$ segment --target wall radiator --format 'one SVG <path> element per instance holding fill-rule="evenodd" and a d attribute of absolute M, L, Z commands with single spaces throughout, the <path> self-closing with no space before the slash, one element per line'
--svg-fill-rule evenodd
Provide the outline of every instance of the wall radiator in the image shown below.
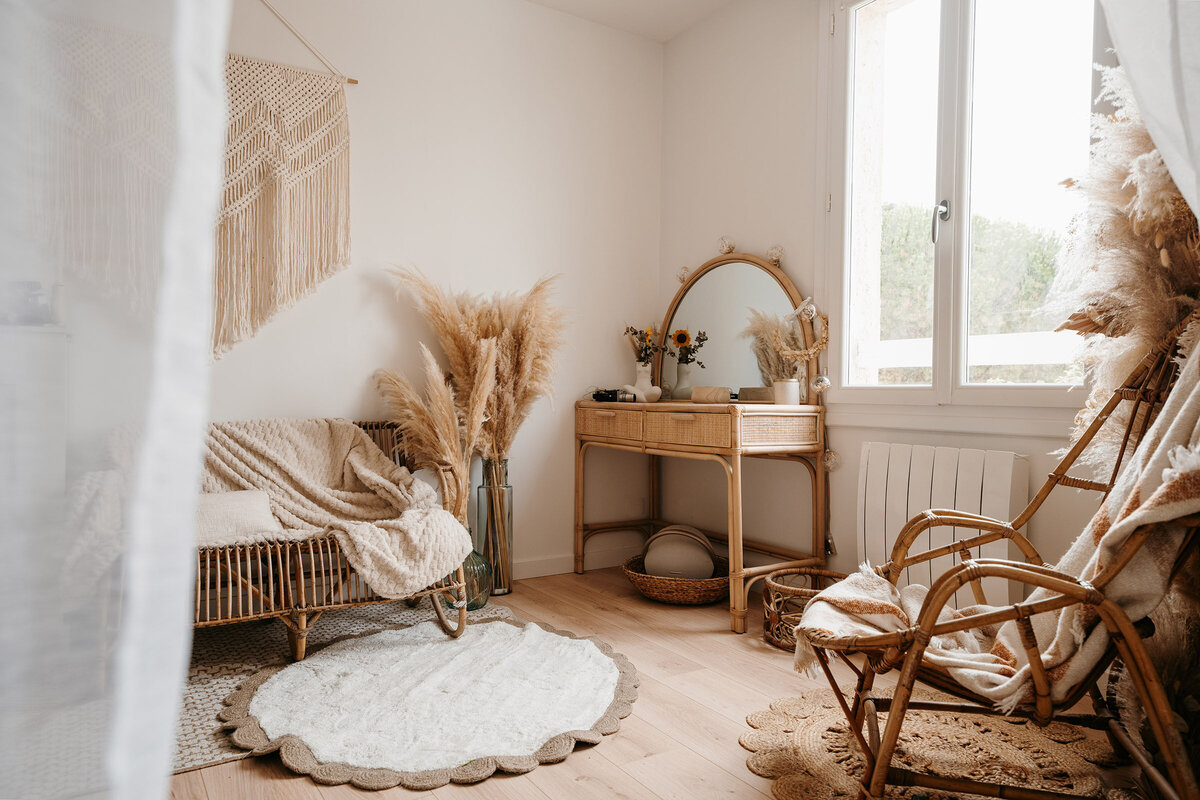
<path fill-rule="evenodd" d="M 1029 460 L 1012 452 L 869 442 L 862 446 L 857 510 L 858 560 L 875 566 L 887 561 L 900 530 L 910 518 L 930 508 L 945 508 L 977 513 L 1009 522 L 1027 505 Z M 909 552 L 920 552 L 979 535 L 973 528 L 937 527 L 922 533 Z M 898 584 L 918 583 L 927 585 L 961 560 L 954 556 L 945 556 L 908 568 Z M 982 584 L 989 603 L 1002 604 L 1010 601 L 1004 579 L 988 578 Z M 972 549 L 973 557 L 1009 558 L 1009 542 L 1003 540 Z M 956 605 L 964 606 L 976 603 L 969 587 L 963 587 L 955 597 Z"/>

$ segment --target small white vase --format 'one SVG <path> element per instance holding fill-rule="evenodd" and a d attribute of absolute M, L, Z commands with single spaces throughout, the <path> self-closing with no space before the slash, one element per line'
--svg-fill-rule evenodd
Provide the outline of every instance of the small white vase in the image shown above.
<path fill-rule="evenodd" d="M 677 363 L 676 385 L 672 392 L 672 398 L 679 400 L 690 400 L 693 388 L 692 375 L 693 363 Z"/>
<path fill-rule="evenodd" d="M 662 392 L 661 388 L 652 385 L 652 369 L 651 364 L 635 363 L 636 379 L 635 384 L 622 386 L 624 390 L 633 394 L 637 402 L 656 402 L 660 397 Z"/>

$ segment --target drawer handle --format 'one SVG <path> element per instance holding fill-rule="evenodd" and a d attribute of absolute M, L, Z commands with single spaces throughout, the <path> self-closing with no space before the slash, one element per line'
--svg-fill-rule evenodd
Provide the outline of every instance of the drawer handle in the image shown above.
<path fill-rule="evenodd" d="M 617 412 L 600 410 L 594 412 L 595 416 L 599 417 L 610 418 L 615 417 L 616 413 Z"/>
<path fill-rule="evenodd" d="M 695 415 L 686 413 L 677 413 L 669 415 L 672 420 L 683 421 L 695 421 Z"/>

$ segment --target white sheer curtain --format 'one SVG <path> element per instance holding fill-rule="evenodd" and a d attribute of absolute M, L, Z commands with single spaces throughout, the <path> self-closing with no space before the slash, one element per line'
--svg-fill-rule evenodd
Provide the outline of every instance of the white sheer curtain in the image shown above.
<path fill-rule="evenodd" d="M 0 5 L 0 798 L 102 797 L 150 799 L 167 796 L 175 720 L 190 642 L 192 522 L 206 412 L 213 228 L 220 183 L 223 124 L 223 63 L 230 0 L 1 0 Z"/>
<path fill-rule="evenodd" d="M 1126 71 L 1149 132 L 1162 155 L 1169 172 L 1194 212 L 1200 213 L 1200 0 L 1102 0 L 1114 48 Z"/>

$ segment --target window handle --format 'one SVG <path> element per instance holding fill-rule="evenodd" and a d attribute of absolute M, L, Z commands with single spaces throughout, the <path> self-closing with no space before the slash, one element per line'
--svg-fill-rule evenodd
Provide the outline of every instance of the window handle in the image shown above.
<path fill-rule="evenodd" d="M 935 208 L 932 220 L 931 235 L 932 243 L 937 244 L 939 233 L 939 221 L 948 221 L 950 217 L 950 203 L 946 200 L 941 200 Z"/>

